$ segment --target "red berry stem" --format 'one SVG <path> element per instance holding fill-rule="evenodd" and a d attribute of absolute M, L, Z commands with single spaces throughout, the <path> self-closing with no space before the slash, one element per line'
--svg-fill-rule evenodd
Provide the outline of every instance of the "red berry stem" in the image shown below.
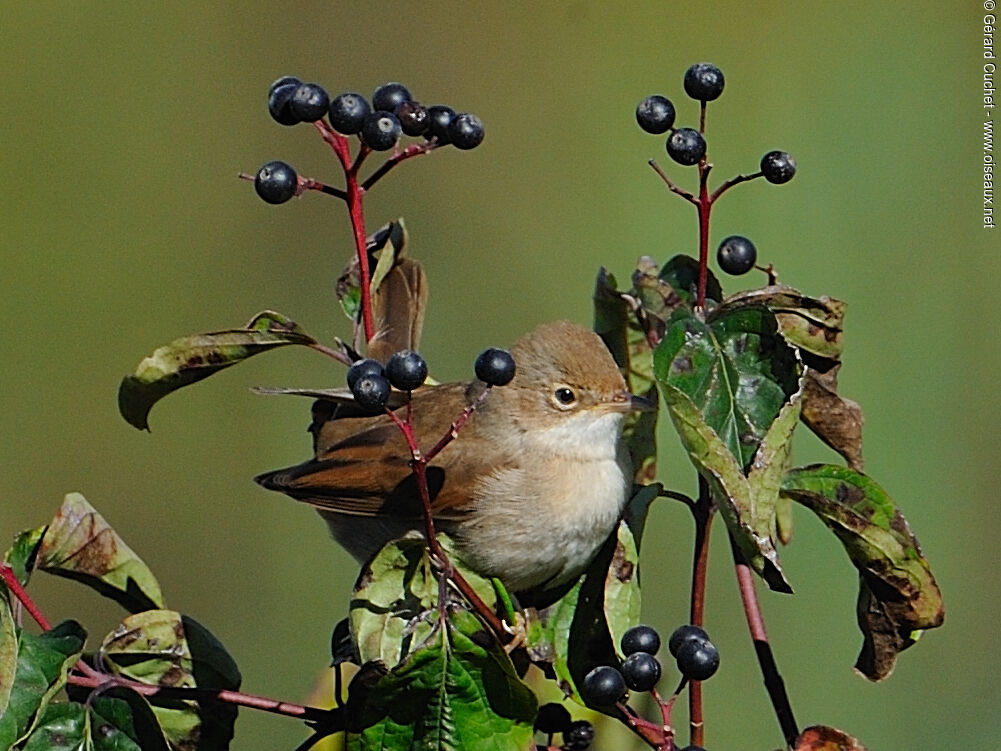
<path fill-rule="evenodd" d="M 780 674 L 769 643 L 756 591 L 753 574 L 745 556 L 731 536 L 731 545 L 737 578 L 745 614 L 766 689 L 771 700 L 784 737 L 790 748 L 794 746 L 799 733 L 784 682 Z"/>
<path fill-rule="evenodd" d="M 658 751 L 668 751 L 673 743 L 671 730 L 669 726 L 661 726 L 638 715 L 624 703 L 620 702 L 615 705 L 619 712 L 618 719 L 635 733 L 639 737 L 652 748 Z"/>
<path fill-rule="evenodd" d="M 758 178 L 763 176 L 763 172 L 759 171 L 750 175 L 740 174 L 722 183 L 712 194 L 710 198 L 710 203 L 714 203 L 721 195 L 734 186 L 740 183 Z"/>
<path fill-rule="evenodd" d="M 690 607 L 690 621 L 692 625 L 703 627 L 709 543 L 708 537 L 713 515 L 711 496 L 707 482 L 700 475 L 699 480 L 699 497 L 692 511 L 696 527 Z M 704 728 L 702 698 L 702 686 L 700 681 L 690 681 L 689 690 L 690 745 L 703 746 Z"/>
<path fill-rule="evenodd" d="M 413 157 L 428 153 L 439 146 L 437 140 L 431 140 L 423 143 L 413 144 L 407 147 L 390 158 L 369 177 L 362 183 L 362 189 L 366 191 L 370 189 L 379 180 L 398 164 Z"/>
<path fill-rule="evenodd" d="M 10 565 L 4 562 L 0 562 L 0 576 L 8 588 L 36 622 L 42 630 L 48 631 L 52 628 L 50 623 L 42 612 L 35 604 L 30 596 L 22 586 Z"/>

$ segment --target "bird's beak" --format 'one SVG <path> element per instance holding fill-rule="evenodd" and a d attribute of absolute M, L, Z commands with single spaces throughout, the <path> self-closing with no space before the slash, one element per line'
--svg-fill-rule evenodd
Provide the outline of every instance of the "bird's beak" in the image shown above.
<path fill-rule="evenodd" d="M 646 412 L 655 411 L 657 407 L 656 403 L 645 397 L 639 396 L 626 391 L 615 393 L 610 401 L 606 403 L 609 410 L 615 412 L 631 413 L 634 412 Z"/>

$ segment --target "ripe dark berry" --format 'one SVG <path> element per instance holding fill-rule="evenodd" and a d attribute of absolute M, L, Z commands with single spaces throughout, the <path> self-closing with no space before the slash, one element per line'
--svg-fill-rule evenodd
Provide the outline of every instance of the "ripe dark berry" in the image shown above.
<path fill-rule="evenodd" d="M 376 111 L 369 114 L 365 119 L 361 129 L 361 137 L 365 144 L 374 151 L 384 151 L 393 147 L 399 139 L 401 132 L 401 126 L 395 115 L 387 111 Z"/>
<path fill-rule="evenodd" d="M 710 63 L 697 63 L 688 68 L 684 77 L 684 88 L 687 94 L 694 99 L 704 102 L 715 100 L 721 95 L 725 83 L 722 71 L 716 66 Z"/>
<path fill-rule="evenodd" d="M 385 377 L 377 375 L 363 375 L 357 379 L 351 390 L 355 401 L 362 410 L 372 413 L 378 413 L 384 410 L 391 390 L 390 383 Z"/>
<path fill-rule="evenodd" d="M 461 113 L 454 117 L 448 127 L 448 138 L 456 148 L 463 150 L 473 149 L 481 143 L 484 137 L 484 127 L 482 121 L 476 115 L 469 113 Z"/>
<path fill-rule="evenodd" d="M 741 275 L 751 270 L 756 263 L 757 255 L 755 246 L 748 238 L 737 235 L 733 235 L 726 238 L 720 243 L 717 253 L 717 261 L 720 268 L 725 272 L 732 275 Z"/>
<path fill-rule="evenodd" d="M 356 382 L 361 376 L 385 376 L 383 365 L 379 361 L 369 358 L 364 358 L 353 363 L 350 367 L 347 372 L 346 378 L 349 389 L 353 389 Z"/>
<path fill-rule="evenodd" d="M 638 652 L 645 652 L 651 654 L 656 654 L 661 644 L 660 636 L 654 628 L 646 625 L 639 625 L 626 630 L 621 640 L 621 647 L 623 654 L 628 655 Z"/>
<path fill-rule="evenodd" d="M 352 135 L 360 131 L 365 120 L 371 111 L 368 101 L 360 94 L 352 92 L 345 92 L 334 97 L 329 106 L 329 117 L 331 126 L 337 131 L 345 135 Z"/>
<path fill-rule="evenodd" d="M 400 104 L 413 99 L 409 91 L 403 84 L 396 82 L 390 82 L 380 86 L 375 90 L 372 100 L 372 105 L 374 110 L 382 110 L 388 112 L 393 112 Z"/>
<path fill-rule="evenodd" d="M 677 665 L 680 672 L 691 680 L 703 681 L 711 677 L 719 667 L 720 659 L 718 650 L 712 642 L 707 640 L 701 641 L 690 640 L 683 643 L 679 646 L 677 658 Z"/>
<path fill-rule="evenodd" d="M 417 102 L 411 101 L 406 101 L 397 106 L 394 112 L 401 125 L 402 132 L 409 136 L 416 136 L 423 135 L 427 130 L 429 123 L 429 119 L 427 109 Z"/>
<path fill-rule="evenodd" d="M 456 113 L 452 108 L 444 105 L 436 105 L 428 108 L 429 123 L 425 136 L 426 139 L 436 138 L 439 145 L 444 145 L 449 143 L 449 126 L 454 118 Z"/>
<path fill-rule="evenodd" d="M 796 172 L 796 166 L 795 162 L 788 153 L 776 150 L 767 153 L 761 158 L 760 168 L 767 181 L 774 184 L 783 184 L 792 179 Z"/>
<path fill-rule="evenodd" d="M 572 722 L 569 729 L 563 732 L 564 747 L 569 751 L 583 751 L 589 747 L 593 740 L 595 732 L 592 724 L 584 720 Z"/>
<path fill-rule="evenodd" d="M 668 644 L 668 649 L 671 655 L 676 658 L 681 645 L 688 641 L 709 641 L 708 634 L 700 627 L 693 625 L 682 625 L 676 629 L 670 636 Z"/>
<path fill-rule="evenodd" d="M 644 692 L 651 690 L 659 682 L 661 675 L 661 665 L 654 655 L 639 650 L 628 656 L 622 667 L 622 674 L 627 687 L 632 690 Z"/>
<path fill-rule="evenodd" d="M 583 697 L 591 704 L 597 706 L 610 706 L 620 700 L 626 692 L 626 686 L 622 675 L 616 668 L 608 666 L 600 666 L 593 669 L 585 676 L 582 693 Z"/>
<path fill-rule="evenodd" d="M 269 88 L 268 97 L 268 110 L 273 119 L 280 124 L 290 126 L 299 123 L 300 119 L 292 112 L 290 102 L 301 82 L 298 78 L 291 76 L 285 76 L 273 82 Z"/>
<path fill-rule="evenodd" d="M 681 128 L 674 131 L 669 137 L 666 143 L 666 149 L 670 157 L 678 163 L 687 166 L 696 165 L 706 154 L 706 143 L 701 133 L 693 128 Z"/>
<path fill-rule="evenodd" d="M 265 201 L 271 204 L 280 204 L 286 202 L 295 195 L 297 188 L 297 175 L 294 169 L 286 163 L 281 161 L 273 161 L 264 165 L 257 171 L 254 182 L 256 193 Z"/>
<path fill-rule="evenodd" d="M 675 119 L 675 109 L 671 101 L 665 97 L 658 95 L 652 95 L 640 102 L 636 109 L 636 119 L 640 127 L 649 134 L 661 134 L 667 132 L 673 126 Z"/>
<path fill-rule="evenodd" d="M 478 356 L 474 366 L 475 373 L 478 379 L 492 386 L 503 386 L 507 384 L 513 379 L 516 369 L 515 361 L 508 351 L 495 348 L 489 348 Z"/>
<path fill-rule="evenodd" d="M 387 362 L 385 369 L 386 376 L 391 384 L 396 388 L 402 391 L 412 391 L 420 387 L 428 376 L 428 370 L 426 362 L 418 353 L 411 350 L 403 350 L 392 355 Z"/>
<path fill-rule="evenodd" d="M 547 703 L 539 708 L 538 714 L 534 725 L 535 729 L 543 733 L 551 735 L 557 733 L 564 733 L 571 727 L 571 716 L 569 712 L 562 704 L 554 703 Z"/>
<path fill-rule="evenodd" d="M 317 83 L 303 83 L 296 88 L 289 105 L 292 113 L 303 122 L 313 122 L 321 119 L 327 114 L 329 106 L 329 97 L 325 89 Z"/>

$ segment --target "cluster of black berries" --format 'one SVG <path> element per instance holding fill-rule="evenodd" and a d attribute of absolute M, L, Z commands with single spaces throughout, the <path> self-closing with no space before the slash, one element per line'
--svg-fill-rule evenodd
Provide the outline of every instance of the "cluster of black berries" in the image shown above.
<path fill-rule="evenodd" d="M 569 712 L 563 705 L 556 703 L 549 703 L 540 707 L 535 724 L 535 730 L 547 735 L 549 739 L 549 746 L 553 745 L 552 741 L 554 734 L 561 734 L 563 742 L 562 748 L 568 751 L 585 751 L 591 744 L 594 738 L 595 731 L 593 725 L 585 720 L 573 721 Z"/>
<path fill-rule="evenodd" d="M 583 697 L 594 706 L 610 706 L 620 701 L 624 696 L 627 688 L 634 691 L 644 692 L 652 690 L 659 681 L 662 671 L 661 666 L 655 655 L 661 644 L 659 634 L 651 626 L 641 625 L 627 630 L 621 639 L 621 648 L 626 657 L 620 669 L 609 666 L 597 666 L 586 675 L 582 689 Z M 678 628 L 671 635 L 668 646 L 669 651 L 676 659 L 679 671 L 688 679 L 701 681 L 713 676 L 719 665 L 719 654 L 704 630 L 696 626 L 686 625 Z"/>
<path fill-rule="evenodd" d="M 315 83 L 305 83 L 293 76 L 283 76 L 270 85 L 268 96 L 268 110 L 275 121 L 286 126 L 321 120 L 327 115 L 331 128 L 344 135 L 358 135 L 365 146 L 374 151 L 387 151 L 397 144 L 401 136 L 421 136 L 437 145 L 451 145 L 464 150 L 475 148 L 484 138 L 483 122 L 473 113 L 459 113 L 444 104 L 426 107 L 415 100 L 404 84 L 392 82 L 381 85 L 374 92 L 370 103 L 363 95 L 353 92 L 341 93 L 331 99 L 323 87 Z M 260 197 L 270 203 L 282 203 L 296 194 L 296 172 L 284 162 L 270 162 L 258 171 L 254 184 Z"/>
<path fill-rule="evenodd" d="M 676 113 L 673 103 L 662 95 L 652 95 L 640 102 L 635 113 L 638 124 L 646 132 L 657 135 L 669 133 L 666 145 L 667 154 L 677 163 L 687 166 L 698 164 L 706 158 L 707 146 L 703 133 L 698 129 L 674 127 Z M 712 63 L 697 63 L 687 69 L 683 83 L 685 91 L 691 98 L 699 101 L 704 109 L 707 102 L 717 99 L 723 92 L 725 80 L 722 71 Z M 755 266 L 757 254 L 754 244 L 744 236 L 734 235 L 725 239 L 718 247 L 717 262 L 724 272 L 734 275 L 745 274 Z M 746 179 L 761 177 L 774 184 L 783 184 L 792 179 L 796 172 L 796 163 L 785 151 L 770 151 L 761 158 L 760 171 Z"/>
<path fill-rule="evenodd" d="M 385 409 L 392 387 L 404 392 L 414 391 L 424 384 L 428 374 L 428 367 L 422 356 L 412 350 L 403 350 L 392 355 L 385 365 L 374 359 L 366 358 L 354 362 L 347 372 L 347 384 L 357 404 L 362 410 L 375 414 Z M 490 386 L 504 386 L 513 379 L 515 372 L 515 361 L 507 350 L 488 348 L 477 358 L 474 367 L 477 378 Z"/>

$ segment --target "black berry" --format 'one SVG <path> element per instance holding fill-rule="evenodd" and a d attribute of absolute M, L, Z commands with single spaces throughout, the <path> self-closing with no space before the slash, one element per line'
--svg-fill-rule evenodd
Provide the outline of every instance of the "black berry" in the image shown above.
<path fill-rule="evenodd" d="M 360 131 L 365 120 L 371 111 L 368 101 L 360 94 L 352 92 L 345 92 L 334 97 L 329 106 L 329 117 L 331 126 L 337 131 L 345 135 L 352 135 Z"/>
<path fill-rule="evenodd" d="M 449 143 L 449 126 L 454 118 L 456 113 L 452 108 L 444 105 L 436 105 L 428 108 L 429 124 L 424 138 L 428 139 L 435 138 L 440 145 L 444 145 Z"/>
<path fill-rule="evenodd" d="M 569 751 L 583 751 L 589 747 L 594 738 L 595 731 L 593 726 L 589 721 L 582 720 L 571 723 L 569 729 L 563 732 L 564 747 Z"/>
<path fill-rule="evenodd" d="M 385 376 L 383 365 L 379 361 L 369 358 L 364 358 L 353 363 L 350 367 L 347 372 L 346 378 L 349 389 L 353 389 L 356 382 L 361 376 Z"/>
<path fill-rule="evenodd" d="M 600 666 L 591 670 L 584 678 L 582 695 L 589 703 L 598 706 L 609 706 L 614 704 L 622 698 L 626 690 L 625 682 L 621 673 L 616 668 L 608 666 Z"/>
<path fill-rule="evenodd" d="M 626 630 L 621 640 L 621 647 L 623 654 L 628 655 L 638 652 L 645 652 L 651 654 L 656 654 L 661 644 L 660 636 L 654 628 L 646 625 L 639 625 Z"/>
<path fill-rule="evenodd" d="M 296 88 L 289 105 L 292 113 L 300 120 L 304 122 L 313 122 L 321 119 L 327 114 L 329 106 L 329 96 L 323 87 L 315 83 L 303 83 Z"/>
<path fill-rule="evenodd" d="M 455 116 L 448 126 L 448 138 L 456 148 L 463 150 L 473 149 L 481 143 L 484 137 L 484 127 L 482 121 L 475 114 L 463 113 Z"/>
<path fill-rule="evenodd" d="M 273 119 L 280 124 L 290 126 L 299 123 L 300 119 L 292 112 L 290 102 L 301 82 L 298 78 L 291 76 L 285 76 L 273 82 L 269 88 L 268 97 L 268 110 Z"/>
<path fill-rule="evenodd" d="M 569 712 L 562 704 L 554 703 L 547 703 L 539 708 L 538 714 L 534 725 L 535 729 L 543 733 L 551 735 L 557 733 L 564 733 L 571 727 L 571 716 Z"/>
<path fill-rule="evenodd" d="M 286 163 L 281 161 L 273 161 L 264 165 L 257 171 L 254 182 L 256 192 L 266 202 L 272 204 L 280 204 L 286 202 L 295 195 L 297 188 L 297 175 L 294 169 Z"/>
<path fill-rule="evenodd" d="M 704 102 L 717 99 L 722 93 L 725 81 L 722 71 L 716 66 L 710 63 L 697 63 L 688 68 L 684 77 L 684 88 L 687 94 L 694 99 Z"/>
<path fill-rule="evenodd" d="M 712 642 L 707 640 L 701 641 L 690 640 L 680 645 L 677 657 L 677 665 L 680 672 L 691 680 L 703 681 L 711 677 L 719 667 L 720 659 L 718 650 Z"/>
<path fill-rule="evenodd" d="M 708 634 L 700 627 L 693 625 L 684 625 L 677 628 L 671 635 L 669 639 L 668 646 L 669 653 L 676 659 L 680 646 L 687 641 L 709 641 Z"/>
<path fill-rule="evenodd" d="M 725 272 L 732 275 L 741 275 L 751 270 L 756 263 L 757 253 L 755 246 L 748 238 L 737 235 L 733 235 L 724 239 L 719 245 L 717 253 L 717 261 L 720 268 Z"/>
<path fill-rule="evenodd" d="M 374 110 L 382 110 L 388 112 L 392 112 L 401 104 L 413 99 L 409 91 L 403 84 L 396 82 L 390 82 L 380 86 L 375 90 L 372 100 L 372 105 Z"/>
<path fill-rule="evenodd" d="M 426 362 L 418 353 L 411 350 L 404 350 L 391 355 L 385 367 L 386 376 L 391 384 L 396 388 L 402 391 L 412 391 L 420 387 L 428 376 L 428 370 Z"/>
<path fill-rule="evenodd" d="M 409 136 L 417 136 L 422 135 L 428 130 L 429 120 L 427 109 L 417 102 L 411 101 L 406 101 L 397 106 L 394 112 L 401 125 L 402 132 Z"/>
<path fill-rule="evenodd" d="M 795 162 L 788 153 L 776 150 L 769 152 L 762 157 L 760 164 L 761 170 L 767 181 L 774 184 L 782 184 L 787 182 L 792 179 L 796 172 L 796 166 Z"/>
<path fill-rule="evenodd" d="M 359 407 L 367 412 L 376 413 L 383 411 L 387 402 L 391 389 L 389 381 L 385 377 L 378 375 L 363 375 L 357 379 L 351 390 L 355 400 Z"/>
<path fill-rule="evenodd" d="M 508 351 L 495 348 L 489 348 L 477 357 L 474 367 L 475 372 L 478 379 L 492 386 L 503 386 L 509 383 L 514 377 L 516 368 L 515 361 Z"/>
<path fill-rule="evenodd" d="M 696 164 L 706 155 L 706 143 L 701 133 L 693 128 L 681 128 L 674 131 L 669 137 L 666 143 L 666 150 L 672 159 L 682 165 L 689 166 Z"/>
<path fill-rule="evenodd" d="M 369 114 L 365 119 L 361 129 L 361 137 L 365 144 L 375 151 L 384 151 L 393 147 L 397 142 L 401 133 L 401 126 L 395 115 L 387 111 L 376 111 Z"/>
<path fill-rule="evenodd" d="M 649 134 L 661 134 L 667 132 L 673 126 L 675 119 L 675 109 L 671 101 L 665 97 L 658 95 L 652 95 L 640 102 L 636 109 L 636 119 L 640 127 Z"/>
<path fill-rule="evenodd" d="M 645 692 L 651 690 L 659 682 L 661 675 L 661 665 L 654 655 L 639 650 L 628 656 L 622 665 L 622 674 L 627 687 L 635 691 Z"/>

